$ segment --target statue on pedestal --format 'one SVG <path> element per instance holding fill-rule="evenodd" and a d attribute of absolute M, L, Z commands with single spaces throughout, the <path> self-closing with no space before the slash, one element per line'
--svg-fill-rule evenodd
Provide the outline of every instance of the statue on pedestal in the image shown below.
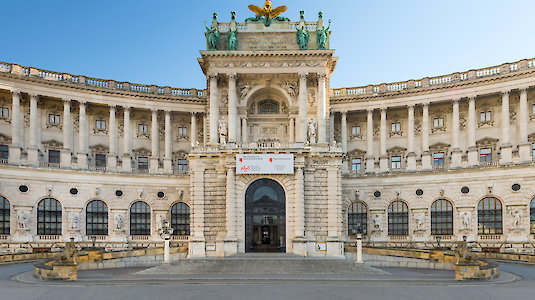
<path fill-rule="evenodd" d="M 29 217 L 28 213 L 24 212 L 20 212 L 17 214 L 17 218 L 18 228 L 20 230 L 26 231 L 24 230 L 29 230 Z"/>
<path fill-rule="evenodd" d="M 237 36 L 238 32 L 237 28 L 236 30 L 234 30 L 230 29 L 228 33 L 227 32 L 227 37 L 226 37 L 228 45 L 228 50 L 237 50 L 238 40 Z"/>
<path fill-rule="evenodd" d="M 373 217 L 374 231 L 382 231 L 382 216 L 379 214 L 374 214 Z"/>
<path fill-rule="evenodd" d="M 465 211 L 462 215 L 462 230 L 470 230 L 471 228 L 471 218 L 470 213 L 466 212 Z"/>
<path fill-rule="evenodd" d="M 77 253 L 76 244 L 75 246 L 74 238 L 71 238 L 69 242 L 65 243 L 65 247 L 63 252 L 60 255 L 58 259 L 58 263 L 65 265 L 75 265 L 75 257 Z"/>
<path fill-rule="evenodd" d="M 463 240 L 457 242 L 457 247 L 455 251 L 456 260 L 456 264 L 459 265 L 472 265 L 477 264 L 477 263 L 474 258 L 469 247 L 468 248 L 467 237 L 463 235 Z"/>
<path fill-rule="evenodd" d="M 296 41 L 299 46 L 300 51 L 301 50 L 305 50 L 309 47 L 308 46 L 310 35 L 309 30 L 302 26 L 301 28 L 297 28 L 296 35 Z"/>
<path fill-rule="evenodd" d="M 308 123 L 308 141 L 313 144 L 316 143 L 316 122 L 314 118 L 310 118 L 309 122 Z"/>
<path fill-rule="evenodd" d="M 329 32 L 331 21 L 330 19 L 329 21 L 329 25 L 326 29 L 324 25 L 322 28 L 323 29 L 317 29 L 316 35 L 318 47 L 318 49 L 323 50 L 321 49 L 326 49 L 327 41 L 328 43 L 330 33 Z"/>
<path fill-rule="evenodd" d="M 520 229 L 522 228 L 521 225 L 522 211 L 519 209 L 515 209 L 511 211 L 511 215 L 513 216 L 513 224 L 512 228 L 515 229 Z"/>
<path fill-rule="evenodd" d="M 205 22 L 206 31 L 207 30 L 205 34 L 207 40 L 208 46 L 208 50 L 219 50 L 220 44 L 220 32 L 218 28 L 214 27 L 212 24 L 210 28 L 207 27 Z"/>
<path fill-rule="evenodd" d="M 222 119 L 219 123 L 219 127 L 220 143 L 224 145 L 226 144 L 227 132 L 227 123 L 223 120 Z"/>

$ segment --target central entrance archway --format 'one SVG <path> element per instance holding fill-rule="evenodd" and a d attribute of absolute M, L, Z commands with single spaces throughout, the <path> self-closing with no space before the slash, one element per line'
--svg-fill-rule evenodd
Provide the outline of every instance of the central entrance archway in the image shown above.
<path fill-rule="evenodd" d="M 281 185 L 275 181 L 270 179 L 260 179 L 255 181 L 247 188 L 245 196 L 246 210 L 245 221 L 246 231 L 245 229 L 246 252 L 285 252 L 286 229 L 285 214 L 285 192 Z"/>

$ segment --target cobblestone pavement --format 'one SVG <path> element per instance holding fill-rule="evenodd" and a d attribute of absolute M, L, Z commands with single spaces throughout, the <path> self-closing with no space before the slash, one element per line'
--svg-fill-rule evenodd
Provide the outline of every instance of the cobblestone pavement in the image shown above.
<path fill-rule="evenodd" d="M 143 274 L 142 268 L 117 269 L 79 272 L 80 280 L 72 283 L 58 282 L 44 282 L 33 279 L 30 272 L 34 266 L 30 264 L 8 265 L 0 266 L 0 299 L 61 299 L 74 298 L 78 300 L 91 299 L 293 299 L 472 299 L 530 299 L 535 293 L 535 266 L 500 263 L 502 276 L 493 282 L 458 282 L 453 279 L 453 271 L 397 268 L 381 268 L 381 274 L 358 274 L 351 276 L 347 274 L 308 274 L 275 276 L 274 274 L 245 276 L 238 274 L 224 276 L 207 274 L 194 276 L 171 274 Z"/>

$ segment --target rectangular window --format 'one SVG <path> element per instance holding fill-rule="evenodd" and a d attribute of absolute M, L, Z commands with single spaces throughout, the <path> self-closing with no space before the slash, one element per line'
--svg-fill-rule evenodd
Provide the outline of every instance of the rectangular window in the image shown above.
<path fill-rule="evenodd" d="M 532 159 L 535 159 L 535 143 L 533 143 L 532 146 Z"/>
<path fill-rule="evenodd" d="M 104 154 L 96 154 L 95 157 L 95 166 L 98 167 L 106 167 L 106 155 Z"/>
<path fill-rule="evenodd" d="M 492 150 L 489 148 L 482 148 L 480 151 L 480 162 L 483 163 L 488 163 L 492 161 Z"/>
<path fill-rule="evenodd" d="M 188 168 L 188 161 L 185 159 L 179 159 L 178 162 L 177 166 L 177 170 L 180 172 L 187 172 Z"/>
<path fill-rule="evenodd" d="M 436 166 L 443 166 L 444 164 L 444 153 L 440 152 L 441 153 L 434 153 L 433 158 L 435 167 Z"/>
<path fill-rule="evenodd" d="M 149 164 L 148 157 L 138 157 L 138 169 L 145 170 L 147 170 L 149 166 Z"/>
<path fill-rule="evenodd" d="M 359 158 L 355 158 L 351 160 L 352 164 L 352 170 L 355 174 L 356 173 L 361 171 L 361 159 Z"/>
<path fill-rule="evenodd" d="M 485 112 L 481 112 L 480 115 L 480 121 L 483 122 L 487 122 L 491 121 L 491 111 L 487 111 Z"/>
<path fill-rule="evenodd" d="M 49 115 L 48 123 L 51 124 L 56 125 L 60 125 L 61 121 L 61 119 L 60 115 L 50 114 Z"/>
<path fill-rule="evenodd" d="M 138 124 L 138 133 L 143 134 L 148 134 L 148 125 L 146 124 Z"/>
<path fill-rule="evenodd" d="M 535 104 L 532 104 L 532 115 L 535 115 Z"/>
<path fill-rule="evenodd" d="M 392 165 L 392 169 L 400 169 L 401 167 L 401 156 L 392 156 L 391 161 Z"/>
<path fill-rule="evenodd" d="M 361 135 L 361 127 L 359 126 L 352 126 L 351 133 L 351 135 Z"/>
<path fill-rule="evenodd" d="M 96 120 L 96 122 L 95 126 L 97 130 L 106 130 L 106 121 L 104 120 Z"/>
<path fill-rule="evenodd" d="M 8 146 L 6 145 L 0 145 L 0 160 L 4 160 L 7 161 L 8 159 L 9 152 L 8 150 Z"/>
<path fill-rule="evenodd" d="M 183 137 L 188 135 L 187 127 L 178 127 L 178 135 Z"/>
<path fill-rule="evenodd" d="M 4 118 L 5 119 L 9 118 L 9 108 L 5 107 L 0 107 L 0 118 Z"/>
<path fill-rule="evenodd" d="M 433 123 L 433 127 L 436 128 L 443 128 L 444 126 L 444 121 L 443 117 L 436 117 L 435 119 L 434 117 Z"/>
<path fill-rule="evenodd" d="M 56 150 L 49 150 L 49 163 L 60 163 L 60 151 Z"/>
<path fill-rule="evenodd" d="M 391 123 L 391 131 L 394 132 L 400 132 L 401 130 L 401 126 L 400 122 L 396 122 L 398 123 Z"/>

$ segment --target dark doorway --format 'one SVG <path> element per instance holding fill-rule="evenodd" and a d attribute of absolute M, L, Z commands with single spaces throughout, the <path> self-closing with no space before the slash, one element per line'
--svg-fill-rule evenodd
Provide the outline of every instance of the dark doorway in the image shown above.
<path fill-rule="evenodd" d="M 286 233 L 285 220 L 285 192 L 281 185 L 275 181 L 270 179 L 259 179 L 251 184 L 247 189 L 245 197 L 246 205 L 246 231 L 245 229 L 246 252 L 285 252 Z"/>

